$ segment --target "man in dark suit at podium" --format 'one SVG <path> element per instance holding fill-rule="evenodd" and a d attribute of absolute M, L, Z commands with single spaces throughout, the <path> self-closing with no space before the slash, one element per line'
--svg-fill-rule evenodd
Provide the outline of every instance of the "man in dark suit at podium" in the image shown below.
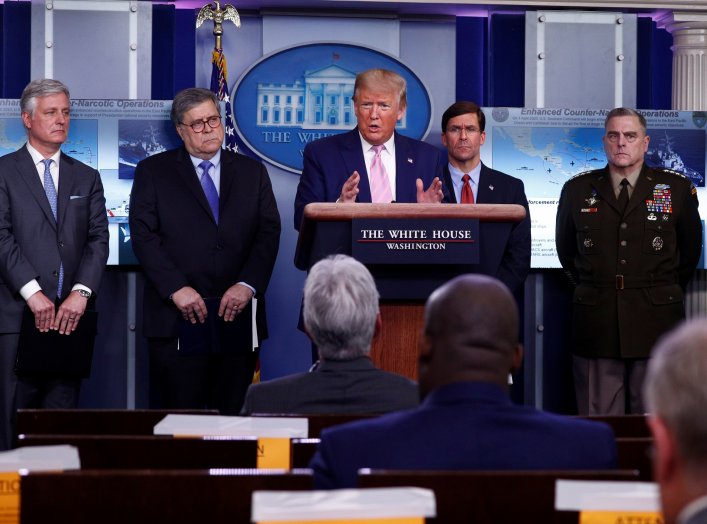
<path fill-rule="evenodd" d="M 146 158 L 137 165 L 131 198 L 130 223 L 133 246 L 146 277 L 144 296 L 143 331 L 148 340 L 152 383 L 160 392 L 162 407 L 192 409 L 215 408 L 232 415 L 239 413 L 245 392 L 252 379 L 257 354 L 253 349 L 253 307 L 255 311 L 258 341 L 267 336 L 264 295 L 270 279 L 279 247 L 280 220 L 269 176 L 262 163 L 223 149 L 224 130 L 216 96 L 208 89 L 190 88 L 179 92 L 173 101 L 171 119 L 184 143 L 183 147 Z M 208 317 L 227 333 L 227 340 L 220 340 L 221 350 L 189 353 L 179 335 L 190 333 L 180 322 L 195 324 L 205 322 Z"/>
<path fill-rule="evenodd" d="M 319 447 L 310 464 L 314 471 L 316 488 L 356 487 L 357 469 L 460 470 L 608 469 L 616 466 L 616 447 L 612 430 L 606 424 L 564 417 L 513 404 L 508 395 L 508 375 L 519 367 L 522 359 L 522 347 L 518 341 L 518 316 L 516 304 L 508 289 L 499 281 L 485 275 L 474 274 L 457 277 L 435 291 L 426 302 L 425 323 L 419 358 L 419 383 L 423 401 L 418 408 L 323 430 Z"/>
<path fill-rule="evenodd" d="M 517 298 L 522 291 L 523 285 L 530 268 L 531 248 L 531 236 L 529 208 L 522 181 L 486 166 L 480 160 L 480 147 L 485 143 L 485 115 L 479 106 L 472 102 L 460 101 L 451 105 L 444 113 L 442 119 L 442 141 L 448 151 L 448 161 L 443 170 L 443 178 L 450 201 L 454 203 L 509 204 L 523 205 L 527 216 L 519 223 L 499 222 L 481 223 L 479 231 L 480 261 L 476 271 L 496 277 L 507 285 Z"/>
<path fill-rule="evenodd" d="M 372 341 L 380 333 L 382 325 L 379 310 L 379 295 L 372 275 L 363 264 L 346 255 L 335 255 L 319 261 L 311 269 L 304 286 L 304 324 L 307 332 L 318 348 L 319 361 L 312 371 L 256 384 L 249 387 L 241 414 L 264 413 L 382 413 L 415 407 L 419 402 L 417 385 L 407 378 L 375 368 L 369 357 Z"/>
<path fill-rule="evenodd" d="M 354 88 L 353 102 L 358 126 L 351 131 L 311 142 L 304 149 L 303 169 L 295 199 L 294 226 L 299 231 L 306 204 L 314 202 L 333 202 L 342 203 L 365 202 L 383 203 L 392 201 L 408 203 L 430 203 L 441 202 L 443 198 L 440 163 L 440 152 L 432 145 L 403 136 L 395 131 L 396 123 L 403 118 L 407 105 L 405 80 L 395 72 L 382 69 L 371 69 L 357 75 Z"/>

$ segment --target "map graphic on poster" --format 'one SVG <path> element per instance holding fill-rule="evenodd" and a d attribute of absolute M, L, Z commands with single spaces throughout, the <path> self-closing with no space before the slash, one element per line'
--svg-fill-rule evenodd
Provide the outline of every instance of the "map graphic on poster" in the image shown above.
<path fill-rule="evenodd" d="M 532 245 L 531 268 L 559 268 L 554 241 L 556 209 L 563 184 L 572 177 L 584 171 L 603 168 L 607 163 L 602 142 L 604 120 L 608 110 L 576 109 L 483 108 L 487 118 L 485 143 L 481 151 L 482 162 L 523 181 L 530 208 Z M 705 130 L 707 120 L 703 112 L 673 111 L 657 111 L 641 111 L 646 118 L 650 140 L 645 160 L 648 165 L 670 169 L 688 176 L 695 186 L 700 200 L 707 201 L 707 190 L 705 186 L 707 136 Z M 707 211 L 704 205 L 699 208 L 704 221 Z"/>
<path fill-rule="evenodd" d="M 526 194 L 541 197 L 559 197 L 559 192 L 564 182 L 579 172 L 601 168 L 607 163 L 601 141 L 602 129 L 580 128 L 567 128 L 493 127 L 493 150 L 494 168 L 511 175 L 524 180 Z"/>

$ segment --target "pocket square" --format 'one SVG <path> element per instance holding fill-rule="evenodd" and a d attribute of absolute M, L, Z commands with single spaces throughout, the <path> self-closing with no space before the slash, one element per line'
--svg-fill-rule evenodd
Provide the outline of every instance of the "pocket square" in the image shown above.
<path fill-rule="evenodd" d="M 81 199 L 86 197 L 83 195 L 70 195 L 70 200 Z"/>

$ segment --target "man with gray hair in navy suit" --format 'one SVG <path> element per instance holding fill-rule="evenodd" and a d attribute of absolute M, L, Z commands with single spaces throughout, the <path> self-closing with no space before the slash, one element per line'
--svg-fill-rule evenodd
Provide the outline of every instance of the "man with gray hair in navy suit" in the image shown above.
<path fill-rule="evenodd" d="M 372 276 L 363 264 L 346 255 L 335 255 L 317 262 L 310 271 L 305 283 L 303 312 L 305 329 L 318 349 L 320 360 L 311 371 L 249 386 L 242 413 L 381 413 L 413 407 L 418 404 L 418 391 L 415 383 L 404 377 L 375 368 L 369 356 L 373 339 L 380 333 L 382 326 L 379 310 L 379 294 Z"/>

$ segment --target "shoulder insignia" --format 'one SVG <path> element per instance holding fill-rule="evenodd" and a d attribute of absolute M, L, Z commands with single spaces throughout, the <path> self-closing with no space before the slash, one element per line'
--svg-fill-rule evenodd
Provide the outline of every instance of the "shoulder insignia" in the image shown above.
<path fill-rule="evenodd" d="M 595 175 L 602 170 L 592 170 L 590 171 L 586 171 L 578 173 L 574 175 L 569 178 L 564 182 L 563 187 L 572 185 L 573 186 L 578 183 L 579 183 L 589 175 Z"/>
<path fill-rule="evenodd" d="M 603 170 L 590 170 L 592 171 L 587 171 L 581 172 L 572 176 L 564 182 L 566 183 L 564 184 L 569 184 L 573 182 L 577 182 L 586 177 L 590 175 L 595 175 Z"/>
<path fill-rule="evenodd" d="M 586 171 L 578 173 L 572 176 L 569 180 L 571 180 L 582 177 L 587 175 L 592 174 L 596 172 L 596 170 L 589 170 L 591 171 Z"/>
<path fill-rule="evenodd" d="M 682 173 L 677 171 L 665 168 L 652 168 L 654 172 L 655 172 L 659 174 L 663 174 L 676 176 L 681 178 L 689 180 L 689 177 L 688 177 Z"/>

